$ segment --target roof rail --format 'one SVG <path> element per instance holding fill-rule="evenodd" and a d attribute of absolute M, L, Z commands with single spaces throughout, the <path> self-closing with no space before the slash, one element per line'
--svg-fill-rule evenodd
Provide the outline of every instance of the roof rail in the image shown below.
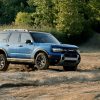
<path fill-rule="evenodd" d="M 4 29 L 4 31 L 10 31 L 21 32 L 30 32 L 26 29 Z"/>

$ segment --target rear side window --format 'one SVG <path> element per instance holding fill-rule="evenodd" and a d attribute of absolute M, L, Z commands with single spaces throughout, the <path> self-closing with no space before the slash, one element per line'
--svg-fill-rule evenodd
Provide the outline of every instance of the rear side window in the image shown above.
<path fill-rule="evenodd" d="M 16 43 L 20 42 L 19 41 L 19 33 L 12 33 L 9 39 L 9 42 L 13 44 Z"/>
<path fill-rule="evenodd" d="M 9 35 L 9 33 L 4 32 L 0 32 L 0 42 L 7 42 L 7 39 Z"/>

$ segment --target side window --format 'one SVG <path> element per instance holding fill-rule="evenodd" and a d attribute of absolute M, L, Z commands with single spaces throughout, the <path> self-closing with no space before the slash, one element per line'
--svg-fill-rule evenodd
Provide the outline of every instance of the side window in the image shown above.
<path fill-rule="evenodd" d="M 32 38 L 30 34 L 28 33 L 21 33 L 21 43 L 25 43 L 26 41 L 27 40 L 31 40 L 32 42 Z"/>
<path fill-rule="evenodd" d="M 9 42 L 12 43 L 18 43 L 19 41 L 19 33 L 12 33 L 9 39 Z"/>
<path fill-rule="evenodd" d="M 9 33 L 5 32 L 0 32 L 0 42 L 7 42 L 7 38 L 9 37 Z"/>

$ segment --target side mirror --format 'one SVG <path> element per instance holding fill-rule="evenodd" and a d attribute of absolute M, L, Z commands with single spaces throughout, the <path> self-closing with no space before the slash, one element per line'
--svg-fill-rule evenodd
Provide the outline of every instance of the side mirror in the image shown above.
<path fill-rule="evenodd" d="M 26 40 L 25 44 L 26 43 L 27 44 L 31 44 L 32 43 L 31 40 Z"/>

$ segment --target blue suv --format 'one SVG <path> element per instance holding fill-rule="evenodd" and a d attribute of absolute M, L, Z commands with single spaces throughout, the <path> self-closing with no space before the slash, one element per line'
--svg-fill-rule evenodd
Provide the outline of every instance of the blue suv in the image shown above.
<path fill-rule="evenodd" d="M 40 32 L 29 31 L 24 29 L 6 29 L 8 30 L 0 31 L 0 71 L 6 71 L 10 63 L 27 64 L 31 67 L 35 67 L 40 70 L 45 69 L 46 69 L 51 65 L 55 66 L 54 65 L 58 66 L 59 65 L 63 66 L 64 70 L 70 70 L 75 71 L 77 68 L 77 66 L 80 62 L 80 56 L 79 52 L 78 47 L 74 45 L 62 44 L 52 35 L 50 33 Z"/>

